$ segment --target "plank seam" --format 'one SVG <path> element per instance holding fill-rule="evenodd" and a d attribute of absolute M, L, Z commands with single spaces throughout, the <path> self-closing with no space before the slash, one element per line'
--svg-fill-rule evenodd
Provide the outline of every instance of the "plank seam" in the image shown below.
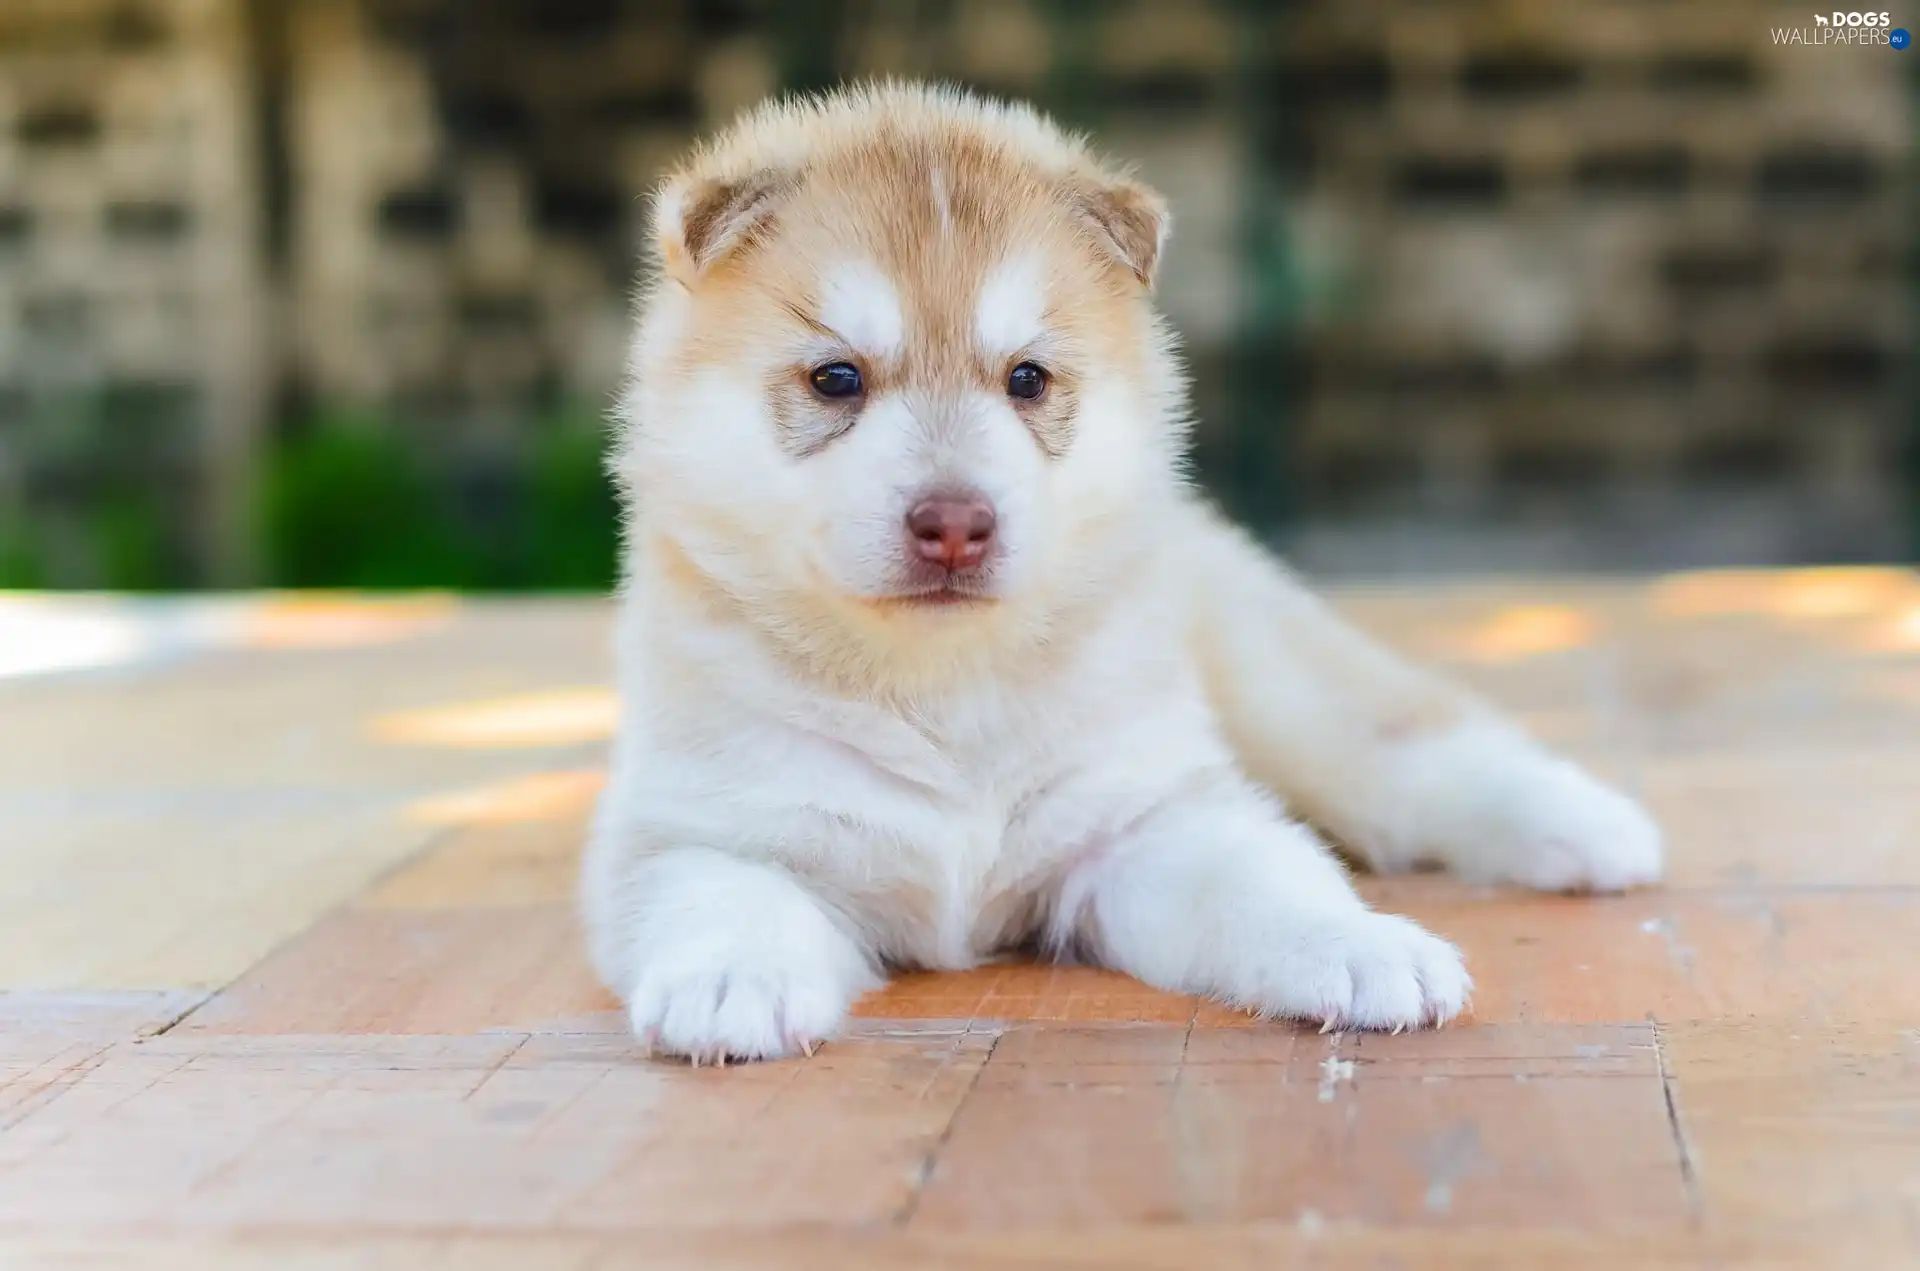
<path fill-rule="evenodd" d="M 1656 1060 L 1670 1133 L 1676 1152 L 1678 1165 L 1693 1225 L 1698 1227 L 1703 1219 L 1703 1207 L 1695 1160 L 1679 1111 L 1672 1072 L 1668 1064 L 1660 1023 L 1649 1013 L 1648 1020 L 1652 1033 Z"/>
<path fill-rule="evenodd" d="M 441 847 L 464 826 L 449 825 L 430 832 L 414 850 L 378 871 L 357 890 L 334 905 L 314 915 L 303 925 L 286 935 L 252 963 L 237 972 L 218 987 L 210 989 L 162 1027 L 136 1039 L 136 1043 L 166 1036 L 210 1004 L 220 1000 L 247 977 L 320 927 L 326 920 L 355 907 L 360 900 L 385 884 L 388 880 Z"/>
<path fill-rule="evenodd" d="M 956 1103 L 936 1140 L 924 1157 L 915 1176 L 910 1194 L 893 1221 L 894 1228 L 905 1228 L 915 1215 L 939 1160 L 950 1141 L 962 1112 L 968 1106 L 996 1053 L 1004 1033 L 997 1033 L 992 1036 L 986 1053 L 972 1077 L 965 1093 Z"/>

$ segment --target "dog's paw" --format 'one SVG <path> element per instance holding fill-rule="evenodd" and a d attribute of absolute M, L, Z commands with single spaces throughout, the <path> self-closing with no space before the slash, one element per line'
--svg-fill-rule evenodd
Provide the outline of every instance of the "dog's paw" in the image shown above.
<path fill-rule="evenodd" d="M 1398 1030 L 1446 1023 L 1463 1009 L 1472 985 L 1459 950 L 1405 918 L 1358 909 L 1337 918 L 1321 918 L 1277 934 L 1268 947 L 1252 954 L 1252 991 L 1243 1003 L 1264 1015 L 1324 1022 L 1328 1029 Z"/>
<path fill-rule="evenodd" d="M 1664 847 L 1660 829 L 1637 803 L 1592 777 L 1581 768 L 1503 730 L 1466 729 L 1409 751 L 1405 797 L 1413 831 L 1399 858 L 1435 860 L 1467 878 L 1489 883 L 1513 883 L 1544 891 L 1617 891 L 1658 881 L 1663 871 Z"/>
<path fill-rule="evenodd" d="M 1656 882 L 1663 872 L 1664 844 L 1659 828 L 1636 802 L 1597 781 L 1571 763 L 1551 758 L 1535 763 L 1506 783 L 1504 797 L 1487 808 L 1485 873 L 1493 881 L 1509 881 L 1540 890 L 1613 892 Z"/>
<path fill-rule="evenodd" d="M 769 1059 L 808 1053 L 838 1030 L 853 1000 L 879 982 L 855 951 L 820 940 L 784 946 L 762 935 L 742 933 L 684 949 L 665 951 L 645 965 L 628 1002 L 630 1023 L 642 1044 L 654 1052 L 686 1058 L 695 1063 Z"/>

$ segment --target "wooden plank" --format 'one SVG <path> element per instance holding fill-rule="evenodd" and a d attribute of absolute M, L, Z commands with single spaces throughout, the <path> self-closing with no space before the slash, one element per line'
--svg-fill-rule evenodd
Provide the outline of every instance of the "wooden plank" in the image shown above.
<path fill-rule="evenodd" d="M 1828 886 L 1920 886 L 1920 761 L 1920 753 L 1878 749 L 1866 758 L 1795 754 L 1784 758 L 1724 758 L 1712 763 L 1664 763 L 1650 766 L 1641 791 L 1671 844 L 1670 884 L 1677 887 Z"/>
<path fill-rule="evenodd" d="M 1185 1023 L 1193 1018 L 1199 1000 L 1188 996 L 1164 993 L 1118 973 L 1099 968 L 1007 962 L 958 973 L 903 975 L 856 1006 L 856 1017 L 875 1019 L 898 1019 L 1112 1021 Z"/>
<path fill-rule="evenodd" d="M 592 1023 L 584 1018 L 617 1013 L 617 1003 L 602 989 L 586 962 L 582 938 L 571 905 L 550 905 L 419 911 L 387 907 L 350 909 L 334 914 L 209 1001 L 180 1027 L 183 1034 L 465 1035 L 496 1029 L 549 1031 L 625 1029 L 621 1018 Z"/>
<path fill-rule="evenodd" d="M 166 1028 L 204 999 L 204 994 L 190 991 L 151 991 L 62 993 L 0 991 L 0 1055 L 40 1039 L 101 1041 L 107 1043 L 147 1036 Z"/>
<path fill-rule="evenodd" d="M 1512 1026 L 1411 1038 L 1363 1038 L 1241 1031 L 1015 1029 L 1006 1034 L 960 1115 L 911 1222 L 916 1229 L 967 1230 L 1264 1221 L 1318 1227 L 1330 1224 L 1512 1226 L 1561 1223 L 1586 1229 L 1686 1225 L 1689 1198 L 1647 1029 L 1631 1025 L 1609 1029 Z"/>
<path fill-rule="evenodd" d="M 383 742 L 374 721 L 395 712 L 474 709 L 503 695 L 547 692 L 605 671 L 607 607 L 602 602 L 505 605 L 319 597 L 179 608 L 176 626 L 214 623 L 251 652 L 188 644 L 177 658 L 106 675 L 0 681 L 0 912 L 0 988 L 73 989 L 201 988 L 220 985 L 429 843 L 441 828 L 437 820 L 403 821 L 407 808 L 444 806 L 447 796 L 531 775 L 528 770 L 599 762 L 599 742 L 522 736 L 529 749 L 494 752 Z"/>
<path fill-rule="evenodd" d="M 1724 1235 L 1521 1231 L 1371 1231 L 1334 1229 L 1308 1233 L 1262 1225 L 1206 1229 L 1152 1227 L 965 1237 L 789 1230 L 767 1233 L 402 1233 L 362 1227 L 327 1231 L 197 1235 L 176 1233 L 0 1236 L 0 1261 L 15 1271 L 98 1271 L 103 1267 L 180 1271 L 650 1271 L 892 1271 L 903 1266 L 938 1271 L 1265 1271 L 1275 1267 L 1301 1267 L 1316 1271 L 1386 1271 L 1416 1267 L 1438 1271 L 1613 1271 L 1629 1267 L 1639 1271 L 1823 1271 L 1841 1265 L 1852 1271 L 1906 1271 L 1914 1264 L 1911 1244 L 1844 1233 L 1794 1235 L 1771 1231 Z"/>
<path fill-rule="evenodd" d="M 1920 1018 L 1920 982 L 1906 972 L 1920 954 L 1920 892 L 1908 890 L 1744 890 L 1713 893 L 1654 891 L 1613 898 L 1571 898 L 1482 893 L 1439 879 L 1400 879 L 1369 884 L 1368 891 L 1464 947 L 1475 982 L 1471 1016 L 1481 1022 L 1603 1022 L 1653 1018 L 1668 1021 L 1732 1018 L 1890 1022 Z"/>
<path fill-rule="evenodd" d="M 465 824 L 442 836 L 429 851 L 375 886 L 359 903 L 378 908 L 433 910 L 572 904 L 577 890 L 578 860 L 588 831 L 577 815 L 542 815 L 519 820 L 480 820 L 491 823 Z M 581 792 L 570 787 L 564 795 L 544 785 L 531 800 L 537 808 L 552 808 L 555 798 L 571 813 Z M 497 816 L 502 804 L 476 799 L 469 807 L 492 809 Z M 496 788 L 493 793 L 503 800 L 514 792 Z"/>
<path fill-rule="evenodd" d="M 404 824 L 380 807 L 332 810 L 314 806 L 234 814 L 185 812 L 144 815 L 132 807 L 23 836 L 0 855 L 0 988 L 52 991 L 214 988 L 226 983 L 428 841 L 434 830 Z"/>
<path fill-rule="evenodd" d="M 1603 899 L 1480 894 L 1444 880 L 1401 879 L 1370 882 L 1368 890 L 1464 946 L 1477 981 L 1470 1020 L 1483 1024 L 1699 1020 L 1723 1016 L 1888 1021 L 1920 1017 L 1920 986 L 1902 971 L 1920 950 L 1920 892 L 1659 892 Z M 234 1032 L 465 1032 L 488 1028 L 553 1029 L 616 1009 L 587 966 L 571 904 L 432 909 L 376 906 L 332 916 L 198 1011 L 187 1027 Z M 906 976 L 856 1006 L 856 1017 L 870 1019 L 1117 1021 L 1283 1029 L 1220 1005 L 1158 992 L 1121 975 L 1095 968 L 1007 963 L 958 974 Z"/>
<path fill-rule="evenodd" d="M 0 1131 L 26 1117 L 43 1104 L 66 1093 L 116 1042 L 149 1036 L 171 1025 L 201 1000 L 202 994 L 177 992 L 62 994 L 0 992 Z"/>
<path fill-rule="evenodd" d="M 622 1038 L 500 1033 L 475 1038 L 169 1037 L 115 1049 L 67 1090 L 0 1135 L 0 1227 L 222 1227 L 374 1225 L 420 1228 L 699 1227 L 887 1223 L 907 1204 L 992 1041 L 968 1034 L 869 1037 L 847 1040 L 811 1062 L 708 1069 L 638 1059 Z"/>
<path fill-rule="evenodd" d="M 1920 1036 L 1907 1021 L 1870 1026 L 1832 1025 L 1811 1018 L 1789 1023 L 1712 1022 L 1665 1029 L 1664 1044 L 1673 1076 L 1676 1106 L 1696 1174 L 1705 1218 L 1716 1229 L 1739 1230 L 1770 1223 L 1888 1234 L 1911 1233 L 1920 1182 Z"/>

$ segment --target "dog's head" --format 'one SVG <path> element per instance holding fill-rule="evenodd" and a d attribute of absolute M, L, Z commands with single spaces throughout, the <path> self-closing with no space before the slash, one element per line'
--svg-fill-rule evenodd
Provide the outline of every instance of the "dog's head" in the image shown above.
<path fill-rule="evenodd" d="M 628 433 L 618 466 L 649 530 L 666 534 L 693 565 L 744 600 L 806 596 L 866 621 L 951 623 L 1097 577 L 1133 544 L 1144 507 L 1177 488 L 1183 424 L 1179 370 L 1149 295 L 1169 224 L 1163 200 L 1033 113 L 931 88 L 881 87 L 760 109 L 701 151 L 661 187 L 653 218 L 658 277 L 646 298 L 627 405 Z"/>

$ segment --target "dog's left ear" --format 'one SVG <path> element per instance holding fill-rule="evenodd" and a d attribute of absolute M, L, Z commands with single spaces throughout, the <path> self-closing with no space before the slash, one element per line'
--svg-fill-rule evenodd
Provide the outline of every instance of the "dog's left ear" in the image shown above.
<path fill-rule="evenodd" d="M 1127 177 L 1104 177 L 1078 182 L 1068 191 L 1076 211 L 1099 244 L 1150 290 L 1153 284 L 1171 226 L 1171 214 L 1165 199 L 1151 187 Z"/>

